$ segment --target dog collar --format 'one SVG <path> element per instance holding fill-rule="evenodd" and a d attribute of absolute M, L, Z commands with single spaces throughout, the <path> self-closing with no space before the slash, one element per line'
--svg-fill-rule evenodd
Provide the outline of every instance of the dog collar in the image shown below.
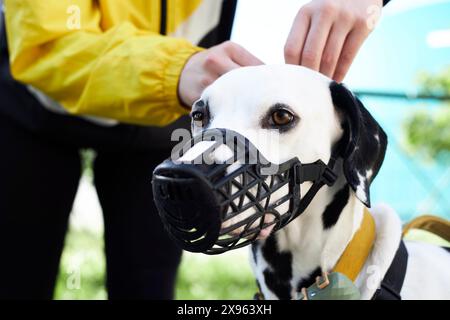
<path fill-rule="evenodd" d="M 303 287 L 296 298 L 299 300 L 307 300 L 311 299 L 318 300 L 357 300 L 361 298 L 359 290 L 354 283 L 362 269 L 372 249 L 375 238 L 375 222 L 372 216 L 367 209 L 364 209 L 363 219 L 359 228 L 355 233 L 336 264 L 331 273 L 323 272 L 321 277 L 316 277 L 316 282 L 307 289 Z"/>
<path fill-rule="evenodd" d="M 349 300 L 353 300 L 360 299 L 360 294 L 359 289 L 355 286 L 354 282 L 361 271 L 372 249 L 375 238 L 375 222 L 369 211 L 365 208 L 360 228 L 356 232 L 333 269 L 331 273 L 323 272 L 322 277 L 317 277 L 316 282 L 307 289 L 303 287 L 298 295 L 298 300 L 306 300 L 310 299 L 319 300 L 328 300 L 332 299 Z"/>
<path fill-rule="evenodd" d="M 374 219 L 367 209 L 365 208 L 362 222 L 360 227 L 351 240 L 344 251 L 333 270 L 333 272 L 338 272 L 346 275 L 353 283 L 362 269 L 372 249 L 375 239 L 376 231 Z"/>
<path fill-rule="evenodd" d="M 331 300 L 360 299 L 360 292 L 353 283 L 362 269 L 366 260 L 372 249 L 375 238 L 375 224 L 373 218 L 366 208 L 361 226 L 352 239 L 330 274 L 326 273 L 322 277 L 318 277 L 315 283 L 307 289 L 303 288 L 297 295 L 297 299 L 302 300 L 312 299 L 317 300 Z M 373 294 L 372 300 L 401 300 L 401 291 L 405 277 L 408 259 L 408 254 L 403 240 L 401 240 L 393 260 L 383 279 L 380 284 L 380 288 Z M 427 216 L 419 218 L 404 227 L 404 235 L 410 229 L 415 228 L 432 230 L 432 232 L 442 234 L 442 232 L 448 230 L 449 222 Z M 260 300 L 264 300 L 264 296 L 260 293 L 255 295 L 255 299 Z M 445 238 L 450 240 L 450 238 L 447 233 Z"/>
<path fill-rule="evenodd" d="M 361 226 L 349 244 L 338 262 L 332 272 L 316 279 L 316 283 L 299 293 L 298 299 L 313 299 L 317 300 L 334 299 L 348 300 L 353 299 L 360 299 L 360 293 L 354 282 L 358 275 L 360 273 L 371 250 L 375 239 L 375 225 L 372 217 L 366 208 L 364 215 L 363 221 Z M 401 300 L 401 291 L 405 277 L 408 259 L 408 253 L 403 240 L 401 240 L 398 248 L 389 268 L 371 300 Z M 405 229 L 417 226 L 431 229 L 435 232 L 443 232 L 448 231 L 449 224 L 443 225 L 439 219 L 432 219 L 425 217 L 408 225 Z"/>
<path fill-rule="evenodd" d="M 375 223 L 373 218 L 367 208 L 365 208 L 361 225 L 349 243 L 333 269 L 330 273 L 324 272 L 322 276 L 317 277 L 315 283 L 307 289 L 303 288 L 298 294 L 297 300 L 306 300 L 312 297 L 320 299 L 359 299 L 360 295 L 359 291 L 354 284 L 354 282 L 361 271 L 372 249 L 375 240 L 376 232 Z M 261 300 L 265 299 L 261 293 L 255 295 L 255 299 Z"/>

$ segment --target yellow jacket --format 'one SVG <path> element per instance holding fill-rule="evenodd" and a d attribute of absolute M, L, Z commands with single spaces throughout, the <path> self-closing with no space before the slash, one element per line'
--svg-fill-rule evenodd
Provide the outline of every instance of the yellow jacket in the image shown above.
<path fill-rule="evenodd" d="M 102 117 L 128 123 L 163 126 L 175 120 L 189 111 L 178 101 L 177 90 L 178 80 L 184 64 L 190 56 L 201 49 L 193 44 L 209 32 L 220 16 L 221 1 L 215 0 L 59 0 L 5 0 L 5 18 L 12 74 L 15 79 L 40 91 L 57 102 L 72 114 Z M 166 29 L 168 36 L 160 35 L 161 28 Z M 162 8 L 168 13 L 163 17 Z"/>

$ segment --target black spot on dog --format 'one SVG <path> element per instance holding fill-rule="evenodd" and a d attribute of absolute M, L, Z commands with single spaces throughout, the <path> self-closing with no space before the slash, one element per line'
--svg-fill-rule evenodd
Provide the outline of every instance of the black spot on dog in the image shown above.
<path fill-rule="evenodd" d="M 266 285 L 280 300 L 290 300 L 291 298 L 291 285 L 288 283 L 282 281 L 278 277 L 276 273 L 269 270 L 270 269 L 265 269 L 263 273 Z"/>
<path fill-rule="evenodd" d="M 347 184 L 335 194 L 332 201 L 328 204 L 322 216 L 322 218 L 324 229 L 328 229 L 335 225 L 338 220 L 341 213 L 344 208 L 347 204 L 349 199 L 350 194 L 350 190 Z"/>
<path fill-rule="evenodd" d="M 292 287 L 290 282 L 292 277 L 292 254 L 289 252 L 279 252 L 275 238 L 272 234 L 265 242 L 262 247 L 262 253 L 264 258 L 271 268 L 271 270 L 265 269 L 263 273 L 267 287 L 280 299 L 291 299 L 291 293 Z"/>
<path fill-rule="evenodd" d="M 266 261 L 283 281 L 290 281 L 292 277 L 292 254 L 289 252 L 279 252 L 277 245 L 275 236 L 269 236 L 265 242 L 262 248 L 262 253 Z"/>
<path fill-rule="evenodd" d="M 321 275 L 321 268 L 319 267 L 312 272 L 311 272 L 309 276 L 305 278 L 300 280 L 297 285 L 297 291 L 300 292 L 302 288 L 307 288 L 312 285 L 315 281 L 317 277 Z"/>

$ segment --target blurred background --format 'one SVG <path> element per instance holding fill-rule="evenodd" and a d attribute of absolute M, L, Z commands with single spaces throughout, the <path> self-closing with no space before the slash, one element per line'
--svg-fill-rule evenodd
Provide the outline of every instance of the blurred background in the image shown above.
<path fill-rule="evenodd" d="M 450 219 L 450 9 L 450 0 L 393 0 L 384 10 L 382 19 L 360 52 L 345 82 L 357 94 L 389 135 L 389 145 L 385 162 L 372 188 L 373 203 L 384 202 L 393 207 L 404 221 L 421 214 L 434 214 Z M 104 277 L 103 232 L 101 212 L 91 180 L 90 164 L 95 155 L 87 149 L 84 153 L 85 173 L 80 185 L 71 220 L 71 225 L 62 259 L 56 295 L 56 299 L 105 299 Z M 248 262 L 247 248 L 219 256 L 210 257 L 203 255 L 185 254 L 178 277 L 177 299 L 251 299 L 256 289 Z M 299 8 L 308 1 L 290 0 L 240 0 L 232 38 L 267 63 L 283 63 L 283 46 L 293 20 Z"/>

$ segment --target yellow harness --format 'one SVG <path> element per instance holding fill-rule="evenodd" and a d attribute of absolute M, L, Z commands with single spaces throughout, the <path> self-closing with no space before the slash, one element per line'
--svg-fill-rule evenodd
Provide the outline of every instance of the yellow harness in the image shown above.
<path fill-rule="evenodd" d="M 423 215 L 425 216 L 420 216 L 416 218 L 404 226 L 403 231 L 403 237 L 405 237 L 410 230 L 416 229 L 426 231 L 434 234 L 438 236 L 444 240 L 450 243 L 450 221 L 446 220 L 442 218 L 430 215 Z"/>

